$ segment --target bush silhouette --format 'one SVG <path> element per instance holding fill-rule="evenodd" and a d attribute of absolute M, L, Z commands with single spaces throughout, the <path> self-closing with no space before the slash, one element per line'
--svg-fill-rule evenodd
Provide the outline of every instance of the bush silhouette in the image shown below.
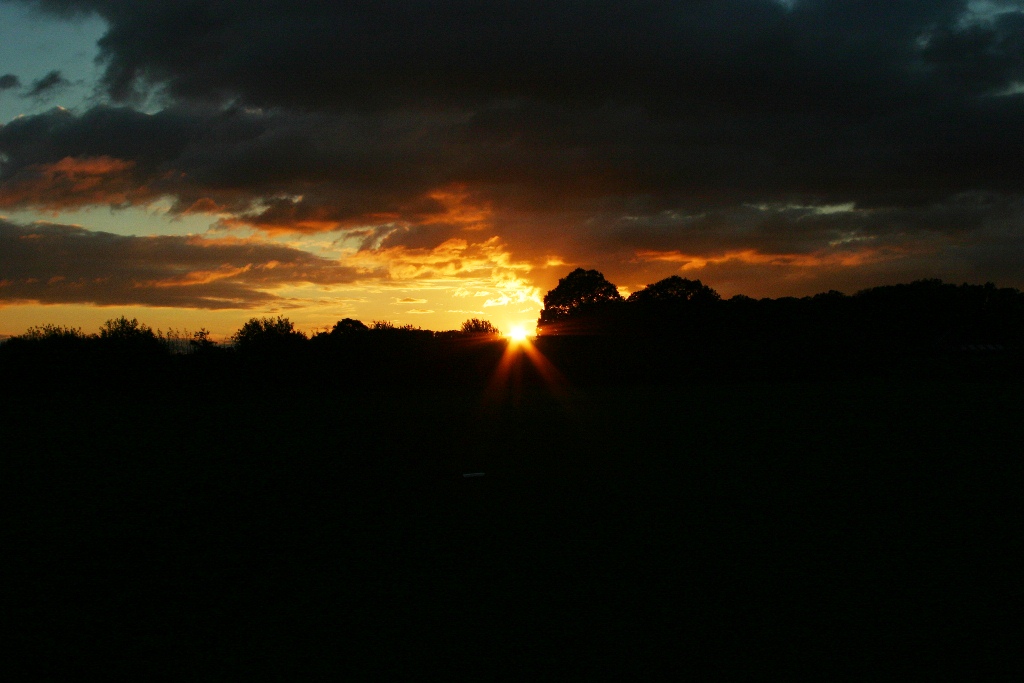
<path fill-rule="evenodd" d="M 39 326 L 35 326 L 31 327 L 23 334 L 16 337 L 26 341 L 63 340 L 73 339 L 76 340 L 84 340 L 88 336 L 79 328 L 49 324 Z"/>
<path fill-rule="evenodd" d="M 462 323 L 460 330 L 463 335 L 475 335 L 500 336 L 500 330 L 493 325 L 490 321 L 475 318 L 471 318 Z"/>

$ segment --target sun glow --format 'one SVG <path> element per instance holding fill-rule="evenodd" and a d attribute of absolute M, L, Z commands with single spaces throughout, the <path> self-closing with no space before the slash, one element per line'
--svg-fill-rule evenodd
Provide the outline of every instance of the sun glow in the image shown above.
<path fill-rule="evenodd" d="M 528 334 L 525 328 L 520 325 L 511 327 L 509 334 L 510 341 L 517 343 L 521 343 L 527 340 Z"/>
<path fill-rule="evenodd" d="M 563 400 L 567 398 L 566 389 L 568 385 L 567 381 L 560 371 L 547 359 L 534 342 L 532 330 L 522 325 L 511 326 L 508 336 L 509 341 L 490 381 L 484 397 L 485 403 L 500 403 L 507 400 L 519 401 L 522 397 L 524 377 L 532 376 L 540 380 L 542 384 L 556 399 Z"/>

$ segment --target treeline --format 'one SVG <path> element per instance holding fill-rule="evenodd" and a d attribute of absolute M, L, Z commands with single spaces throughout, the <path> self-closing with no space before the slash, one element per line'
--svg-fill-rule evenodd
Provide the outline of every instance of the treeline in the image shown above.
<path fill-rule="evenodd" d="M 105 321 L 97 333 L 86 333 L 80 328 L 51 324 L 29 328 L 24 334 L 9 338 L 1 347 L 9 355 L 29 352 L 102 352 L 132 355 L 186 355 L 200 353 L 216 353 L 232 350 L 245 354 L 285 353 L 310 344 L 321 347 L 330 346 L 342 340 L 349 341 L 356 339 L 379 342 L 469 339 L 498 338 L 501 333 L 491 322 L 474 318 L 464 322 L 459 330 L 439 331 L 426 330 L 410 325 L 396 325 L 388 321 L 374 321 L 369 326 L 358 320 L 346 318 L 337 322 L 331 330 L 316 333 L 310 336 L 296 329 L 294 323 L 284 316 L 251 318 L 224 343 L 215 343 L 210 332 L 204 328 L 194 332 L 172 328 L 166 331 L 153 328 L 135 319 L 123 316 Z"/>
<path fill-rule="evenodd" d="M 168 391 L 177 396 L 186 385 L 218 393 L 226 388 L 281 391 L 334 390 L 369 392 L 388 386 L 444 382 L 484 387 L 506 349 L 499 330 L 486 320 L 468 319 L 459 329 L 439 332 L 379 320 L 368 324 L 348 318 L 339 321 L 329 330 L 306 335 L 286 317 L 255 317 L 246 322 L 226 343 L 215 343 L 208 331 L 155 330 L 137 319 L 121 317 L 106 321 L 97 333 L 91 334 L 74 327 L 47 325 L 33 328 L 0 344 L 0 382 L 38 389 L 77 385 L 104 391 Z"/>
<path fill-rule="evenodd" d="M 1024 294 L 1015 289 L 984 285 L 955 285 L 932 280 L 871 288 L 849 295 L 833 291 L 801 298 L 759 299 L 737 295 L 727 300 L 699 281 L 672 276 L 624 297 L 599 271 L 576 269 L 545 296 L 534 346 L 570 385 L 677 382 L 694 379 L 762 379 L 885 376 L 889 375 L 1024 377 Z M 268 382 L 281 386 L 337 388 L 366 391 L 409 383 L 487 386 L 508 348 L 499 331 L 487 320 L 469 319 L 459 329 L 439 332 L 378 321 L 368 324 L 347 317 L 329 329 L 307 336 L 284 316 L 249 319 L 226 344 L 215 344 L 208 332 L 159 331 L 126 317 L 108 320 L 96 335 L 56 324 L 35 328 L 0 345 L 0 374 L 28 379 L 45 376 L 61 383 L 75 377 L 86 383 L 112 377 L 153 384 L 158 381 L 255 386 Z M 540 385 L 552 379 L 520 354 L 512 376 L 519 383 Z"/>
<path fill-rule="evenodd" d="M 909 351 L 944 350 L 997 350 L 1021 346 L 1024 341 L 1024 295 L 1017 289 L 983 285 L 952 285 L 936 279 L 866 289 L 851 295 L 831 291 L 801 298 L 757 299 L 739 295 L 726 300 L 700 281 L 671 276 L 625 297 L 597 271 L 577 269 L 561 280 L 544 298 L 545 306 L 538 323 L 541 335 L 669 337 L 684 345 L 777 347 L 781 346 L 848 351 L 885 348 Z"/>
<path fill-rule="evenodd" d="M 199 350 L 210 349 L 216 346 L 207 330 L 203 329 L 194 332 L 172 329 L 166 331 L 154 329 L 136 319 L 122 316 L 105 321 L 97 333 L 86 333 L 81 328 L 53 324 L 31 327 L 23 334 L 9 338 L 0 345 L 0 353 L 10 357 L 45 354 L 60 355 L 93 353 L 110 355 L 141 356 L 190 353 Z"/>

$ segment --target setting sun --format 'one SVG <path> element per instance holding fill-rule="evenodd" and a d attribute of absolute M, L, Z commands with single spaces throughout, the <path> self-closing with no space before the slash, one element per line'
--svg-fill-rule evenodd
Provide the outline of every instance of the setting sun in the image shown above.
<path fill-rule="evenodd" d="M 509 334 L 510 340 L 514 342 L 522 342 L 526 340 L 528 335 L 526 329 L 520 325 L 511 327 Z"/>

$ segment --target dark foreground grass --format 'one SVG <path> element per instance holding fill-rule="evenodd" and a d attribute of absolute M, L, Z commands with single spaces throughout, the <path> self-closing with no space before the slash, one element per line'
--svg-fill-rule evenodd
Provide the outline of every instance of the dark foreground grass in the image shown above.
<path fill-rule="evenodd" d="M 347 391 L 294 383 L 261 391 L 169 382 L 122 386 L 12 387 L 2 400 L 4 617 L 17 633 L 9 666 L 22 676 L 95 671 L 107 678 L 194 680 L 277 678 L 290 680 L 418 678 L 432 672 L 481 680 L 576 680 L 613 675 L 641 681 L 672 670 L 689 678 L 808 676 L 878 680 L 920 675 L 983 679 L 1010 678 L 1019 662 L 1015 623 L 1020 613 L 1022 392 L 1018 382 L 889 381 L 701 383 L 653 387 L 593 387 L 554 398 L 538 385 L 485 405 L 479 390 L 466 387 Z"/>

